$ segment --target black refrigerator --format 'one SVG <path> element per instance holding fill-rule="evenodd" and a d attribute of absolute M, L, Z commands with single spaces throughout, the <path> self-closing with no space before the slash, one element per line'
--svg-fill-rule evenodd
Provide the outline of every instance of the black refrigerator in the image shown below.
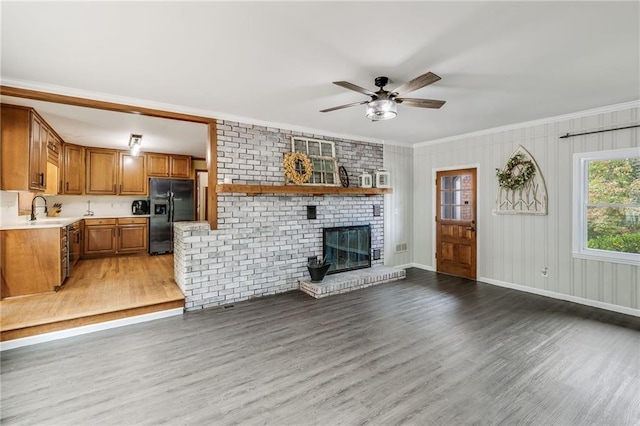
<path fill-rule="evenodd" d="M 181 221 L 194 221 L 194 181 L 185 179 L 174 179 L 153 178 L 149 179 L 150 209 L 149 254 L 173 253 L 173 223 Z"/>

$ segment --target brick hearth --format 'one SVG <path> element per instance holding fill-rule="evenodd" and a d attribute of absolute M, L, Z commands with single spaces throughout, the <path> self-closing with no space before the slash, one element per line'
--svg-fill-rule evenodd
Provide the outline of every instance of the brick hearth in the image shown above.
<path fill-rule="evenodd" d="M 392 267 L 379 266 L 374 267 L 345 272 L 326 276 L 322 282 L 316 283 L 304 280 L 300 280 L 300 290 L 315 298 L 320 298 L 333 295 L 340 294 L 376 285 L 406 278 L 406 270 Z"/>

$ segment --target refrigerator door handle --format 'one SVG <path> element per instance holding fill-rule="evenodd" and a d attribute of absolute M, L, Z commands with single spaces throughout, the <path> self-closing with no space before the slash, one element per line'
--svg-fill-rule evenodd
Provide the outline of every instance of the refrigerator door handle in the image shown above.
<path fill-rule="evenodd" d="M 170 222 L 173 222 L 174 220 L 174 206 L 175 208 L 174 201 L 174 193 L 172 192 L 169 193 L 170 197 L 170 207 L 169 205 L 170 210 L 169 212 Z"/>

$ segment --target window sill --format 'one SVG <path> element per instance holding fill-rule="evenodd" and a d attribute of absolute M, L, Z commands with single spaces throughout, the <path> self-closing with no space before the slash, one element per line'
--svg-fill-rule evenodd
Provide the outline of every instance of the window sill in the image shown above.
<path fill-rule="evenodd" d="M 629 254 L 625 253 L 620 253 L 615 255 L 601 254 L 584 253 L 580 253 L 572 252 L 573 258 L 580 259 L 597 261 L 629 265 L 640 266 L 640 255 Z"/>

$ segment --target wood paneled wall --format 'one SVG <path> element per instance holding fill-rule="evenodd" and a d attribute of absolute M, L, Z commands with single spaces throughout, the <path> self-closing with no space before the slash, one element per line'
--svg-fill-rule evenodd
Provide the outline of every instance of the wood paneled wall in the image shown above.
<path fill-rule="evenodd" d="M 564 120 L 414 148 L 414 211 L 413 230 L 414 240 L 413 263 L 434 268 L 433 201 L 433 169 L 478 163 L 478 276 L 481 281 L 512 284 L 636 310 L 640 308 L 640 267 L 636 266 L 579 259 L 572 257 L 572 170 L 574 153 L 635 147 L 639 144 L 639 128 L 560 139 L 560 135 L 634 125 L 640 122 L 639 107 Z M 492 215 L 497 187 L 495 168 L 501 168 L 518 145 L 523 145 L 535 158 L 547 183 L 549 212 L 548 216 Z M 549 277 L 543 277 L 540 270 L 548 267 Z"/>

